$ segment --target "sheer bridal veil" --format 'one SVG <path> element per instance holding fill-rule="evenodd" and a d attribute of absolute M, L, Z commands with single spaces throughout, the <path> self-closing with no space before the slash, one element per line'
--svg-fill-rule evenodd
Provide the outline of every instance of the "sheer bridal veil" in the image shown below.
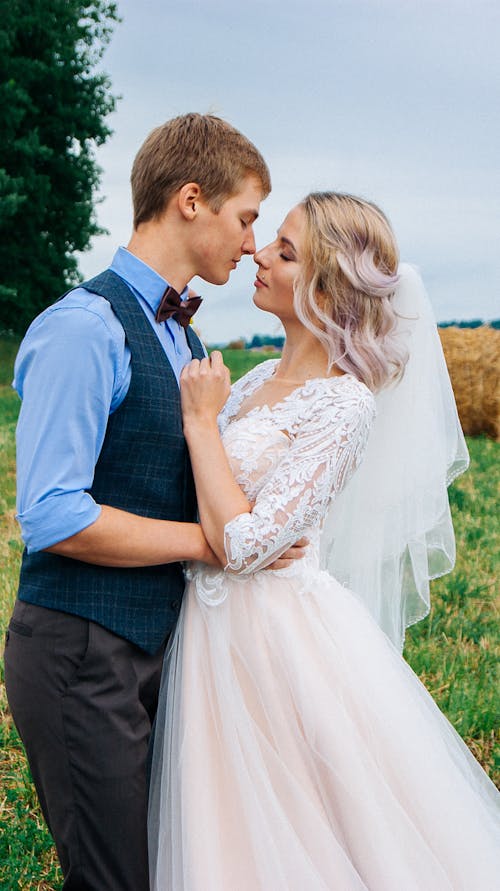
<path fill-rule="evenodd" d="M 450 571 L 455 562 L 455 542 L 446 487 L 468 467 L 468 454 L 432 309 L 419 274 L 410 265 L 402 264 L 393 304 L 399 317 L 398 328 L 407 345 L 409 358 L 402 380 L 376 395 L 377 413 L 363 462 L 331 507 L 324 524 L 322 536 L 322 565 L 343 584 L 360 596 L 380 625 L 396 646 L 402 649 L 406 627 L 422 619 L 429 611 L 429 581 Z"/>

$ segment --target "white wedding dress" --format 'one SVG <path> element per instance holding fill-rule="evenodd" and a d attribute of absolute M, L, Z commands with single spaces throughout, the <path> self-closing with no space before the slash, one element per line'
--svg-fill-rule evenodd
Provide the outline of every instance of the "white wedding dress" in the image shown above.
<path fill-rule="evenodd" d="M 156 891 L 334 891 L 493 891 L 500 888 L 500 795 L 423 686 L 356 596 L 318 567 L 319 533 L 328 506 L 361 461 L 374 413 L 374 396 L 352 376 L 311 380 L 271 408 L 257 405 L 259 386 L 274 373 L 275 361 L 258 366 L 235 385 L 221 417 L 221 433 L 236 478 L 255 508 L 226 525 L 227 571 L 193 565 L 179 622 L 169 649 L 161 690 L 153 757 L 149 823 L 152 888 Z M 304 533 L 310 540 L 307 556 L 284 571 L 263 570 Z M 249 398 L 255 406 L 239 416 L 240 406 Z"/>

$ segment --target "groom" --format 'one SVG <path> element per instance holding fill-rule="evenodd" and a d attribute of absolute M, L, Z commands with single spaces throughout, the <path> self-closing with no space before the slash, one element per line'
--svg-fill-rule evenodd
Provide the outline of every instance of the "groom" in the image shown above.
<path fill-rule="evenodd" d="M 65 878 L 64 891 L 148 891 L 146 819 L 147 809 L 146 760 L 166 641 L 178 618 L 183 592 L 183 559 L 217 563 L 196 521 L 195 491 L 183 433 L 178 382 L 182 367 L 193 357 L 202 358 L 205 350 L 188 322 L 200 298 L 190 302 L 186 284 L 196 275 L 213 284 L 224 284 L 242 256 L 255 252 L 253 228 L 261 201 L 270 191 L 269 171 L 260 153 L 240 132 L 216 117 L 188 113 L 155 129 L 140 148 L 131 173 L 135 225 L 128 249 L 119 248 L 109 269 L 66 295 L 33 321 L 17 356 L 14 383 L 22 401 L 18 430 L 18 515 L 25 543 L 18 597 L 8 631 L 5 658 L 7 691 L 12 714 L 25 746 L 43 812 L 55 841 Z"/>

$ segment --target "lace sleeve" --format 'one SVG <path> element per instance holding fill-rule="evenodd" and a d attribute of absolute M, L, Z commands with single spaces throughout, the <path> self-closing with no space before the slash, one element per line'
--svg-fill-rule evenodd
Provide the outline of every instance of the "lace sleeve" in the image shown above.
<path fill-rule="evenodd" d="M 374 414 L 374 401 L 371 393 L 363 386 L 357 385 L 353 388 L 333 391 L 328 387 L 311 402 L 299 405 L 298 417 L 287 433 L 290 439 L 290 446 L 271 477 L 260 490 L 252 512 L 238 515 L 225 525 L 226 570 L 240 574 L 252 573 L 270 564 L 310 529 L 320 525 L 331 500 L 343 487 L 361 460 Z"/>

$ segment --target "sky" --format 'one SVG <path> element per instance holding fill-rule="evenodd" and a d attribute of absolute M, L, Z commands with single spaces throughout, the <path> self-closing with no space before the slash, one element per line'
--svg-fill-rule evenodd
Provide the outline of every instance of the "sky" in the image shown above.
<path fill-rule="evenodd" d="M 113 92 L 122 96 L 109 122 L 114 134 L 96 155 L 103 172 L 97 219 L 111 234 L 96 238 L 79 263 L 84 276 L 93 275 L 108 265 L 118 244 L 127 244 L 131 233 L 130 169 L 137 150 L 151 129 L 172 117 L 191 111 L 219 114 L 242 131 L 259 147 L 271 169 L 273 191 L 263 204 L 255 229 L 258 247 L 270 242 L 287 212 L 311 190 L 328 189 L 351 192 L 377 202 L 390 218 L 399 243 L 401 259 L 419 266 L 438 320 L 500 318 L 500 4 L 495 0 L 255 0 L 117 0 L 122 22 L 117 25 L 102 64 L 111 77 Z M 278 321 L 252 305 L 255 263 L 247 256 L 222 288 L 194 279 L 193 286 L 205 298 L 195 320 L 206 343 L 223 343 L 235 338 L 281 333 Z"/>

